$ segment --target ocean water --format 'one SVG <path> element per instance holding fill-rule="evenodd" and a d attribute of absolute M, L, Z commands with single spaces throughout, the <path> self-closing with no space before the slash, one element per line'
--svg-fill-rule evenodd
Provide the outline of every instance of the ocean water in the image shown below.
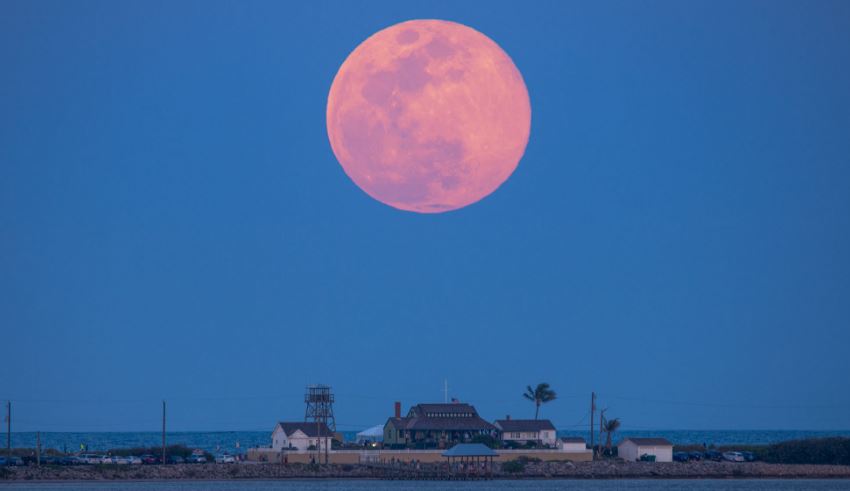
<path fill-rule="evenodd" d="M 847 490 L 850 485 L 846 480 L 544 480 L 484 481 L 467 482 L 401 481 L 285 480 L 273 481 L 236 481 L 218 482 L 214 481 L 128 482 L 100 482 L 24 483 L 0 484 L 0 489 L 43 491 L 55 490 L 60 491 L 94 490 L 103 491 L 133 490 L 138 491 L 161 490 L 171 491 L 184 490 L 239 491 L 294 490 L 315 491 L 331 490 L 344 491 L 413 491 L 450 489 L 460 491 L 481 491 L 485 490 L 512 491 L 539 490 L 544 491 L 567 490 L 595 490 L 604 491 L 627 490 L 643 491 L 654 490 L 667 490 L 782 491 L 810 490 L 823 491 Z"/>
<path fill-rule="evenodd" d="M 623 431 L 616 434 L 615 441 L 625 437 L 664 437 L 676 444 L 736 445 L 765 444 L 794 439 L 833 436 L 843 436 L 850 437 L 850 430 L 818 431 L 761 430 L 733 431 L 711 430 L 659 430 L 655 431 Z M 81 445 L 85 445 L 89 451 L 104 451 L 115 448 L 146 447 L 158 447 L 161 443 L 161 432 L 41 432 L 42 447 L 46 449 L 52 448 L 62 451 L 78 451 Z M 183 444 L 191 448 L 199 448 L 214 453 L 221 451 L 240 453 L 251 447 L 270 445 L 270 431 L 233 431 L 231 432 L 175 432 L 167 433 L 167 443 L 172 444 Z M 18 448 L 34 448 L 36 444 L 36 432 L 12 432 L 12 446 Z M 589 440 L 588 434 L 579 432 L 559 432 L 559 436 L 581 436 Z M 354 441 L 356 432 L 342 432 L 347 441 Z M 5 434 L 1 435 L 5 444 Z"/>

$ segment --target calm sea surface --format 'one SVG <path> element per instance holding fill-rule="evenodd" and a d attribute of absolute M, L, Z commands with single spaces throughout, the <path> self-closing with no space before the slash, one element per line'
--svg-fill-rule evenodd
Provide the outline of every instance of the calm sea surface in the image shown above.
<path fill-rule="evenodd" d="M 623 431 L 617 433 L 617 439 L 628 436 L 637 437 L 653 436 L 666 438 L 677 444 L 708 444 L 723 445 L 746 444 L 765 444 L 794 439 L 833 436 L 850 436 L 850 430 L 820 431 L 704 431 L 679 430 L 659 430 L 655 431 Z M 161 434 L 157 432 L 94 432 L 84 433 L 62 432 L 42 432 L 41 439 L 43 448 L 51 448 L 59 450 L 78 451 L 82 443 L 91 451 L 103 451 L 115 448 L 148 447 L 161 445 Z M 234 453 L 240 453 L 251 447 L 270 445 L 270 431 L 241 431 L 237 432 L 176 432 L 167 434 L 168 444 L 183 444 L 192 448 L 200 448 L 214 453 L 219 450 Z M 36 434 L 28 432 L 12 432 L 12 446 L 18 448 L 34 448 L 36 444 Z M 588 435 L 580 432 L 559 432 L 559 436 L 581 436 L 588 439 Z M 356 432 L 343 432 L 346 439 L 353 442 Z"/>
<path fill-rule="evenodd" d="M 607 481 L 569 480 L 534 481 L 435 482 L 373 481 L 354 481 L 332 480 L 314 481 L 289 480 L 285 481 L 239 481 L 217 482 L 210 481 L 188 482 L 143 482 L 97 483 L 93 482 L 75 483 L 16 483 L 9 485 L 0 484 L 0 489 L 13 489 L 45 491 L 50 490 L 96 490 L 100 491 L 125 490 L 201 490 L 224 491 L 282 490 L 286 491 L 305 490 L 372 491 L 411 491 L 448 489 L 462 491 L 503 490 L 553 490 L 689 490 L 768 491 L 815 490 L 834 491 L 850 489 L 850 482 L 839 480 L 611 480 Z"/>

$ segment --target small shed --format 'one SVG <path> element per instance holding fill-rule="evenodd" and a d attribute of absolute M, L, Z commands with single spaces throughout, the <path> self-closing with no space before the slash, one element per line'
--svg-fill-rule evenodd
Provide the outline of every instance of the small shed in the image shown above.
<path fill-rule="evenodd" d="M 672 443 L 664 438 L 641 438 L 629 437 L 621 441 L 618 445 L 618 456 L 627 461 L 638 461 L 642 455 L 654 455 L 656 462 L 672 462 Z"/>
<path fill-rule="evenodd" d="M 585 439 L 581 437 L 563 437 L 558 440 L 557 445 L 560 450 L 566 452 L 583 452 L 587 451 L 587 445 Z"/>
<path fill-rule="evenodd" d="M 498 455 L 495 451 L 483 444 L 479 443 L 474 443 L 466 444 L 462 443 L 456 445 L 442 453 L 442 456 L 447 458 L 448 465 L 450 474 L 454 475 L 458 474 L 471 477 L 483 477 L 492 475 L 493 461 Z"/>

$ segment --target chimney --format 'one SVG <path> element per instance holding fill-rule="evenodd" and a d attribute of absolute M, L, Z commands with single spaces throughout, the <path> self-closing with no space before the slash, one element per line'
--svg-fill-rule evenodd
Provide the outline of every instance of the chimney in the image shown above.
<path fill-rule="evenodd" d="M 507 414 L 506 416 L 506 420 L 511 420 L 511 418 L 510 414 Z"/>
<path fill-rule="evenodd" d="M 394 410 L 395 418 L 400 418 L 401 416 L 401 402 L 397 401 L 396 401 L 394 405 Z"/>

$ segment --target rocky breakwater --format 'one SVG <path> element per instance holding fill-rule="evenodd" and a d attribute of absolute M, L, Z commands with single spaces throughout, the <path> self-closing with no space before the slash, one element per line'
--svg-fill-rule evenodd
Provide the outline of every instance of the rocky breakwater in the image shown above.
<path fill-rule="evenodd" d="M 360 479 L 364 478 L 383 479 L 456 479 L 462 476 L 449 474 L 446 467 L 440 464 L 416 466 L 379 467 L 363 465 L 346 465 L 268 464 L 248 463 L 244 464 L 194 464 L 135 466 L 119 465 L 16 467 L 0 467 L 0 480 L 47 481 L 181 480 L 229 480 L 298 478 L 303 479 Z M 715 479 L 738 478 L 754 479 L 761 478 L 837 478 L 850 479 L 850 466 L 830 465 L 705 462 L 677 463 L 654 463 L 605 461 L 573 463 L 569 462 L 538 462 L 530 461 L 518 466 L 498 467 L 491 477 L 497 479 L 548 479 L 559 478 L 582 479 Z"/>
<path fill-rule="evenodd" d="M 698 478 L 841 478 L 850 479 L 850 466 L 832 465 L 788 464 L 771 464 L 760 462 L 739 463 L 723 462 L 654 463 L 640 462 L 596 461 L 575 463 L 567 462 L 528 462 L 520 472 L 513 473 L 516 477 L 533 478 L 584 478 L 588 479 L 641 478 L 681 479 Z M 509 477 L 512 473 L 499 472 L 498 477 Z"/>
<path fill-rule="evenodd" d="M 209 464 L 146 465 L 142 466 L 130 465 L 46 466 L 37 467 L 33 466 L 0 468 L 0 480 L 28 480 L 51 481 L 57 480 L 92 481 L 123 480 L 229 480 L 252 479 L 303 478 L 367 478 L 374 477 L 374 470 L 364 466 L 354 465 L 330 465 L 316 466 L 297 464 L 286 465 L 270 464 Z"/>

